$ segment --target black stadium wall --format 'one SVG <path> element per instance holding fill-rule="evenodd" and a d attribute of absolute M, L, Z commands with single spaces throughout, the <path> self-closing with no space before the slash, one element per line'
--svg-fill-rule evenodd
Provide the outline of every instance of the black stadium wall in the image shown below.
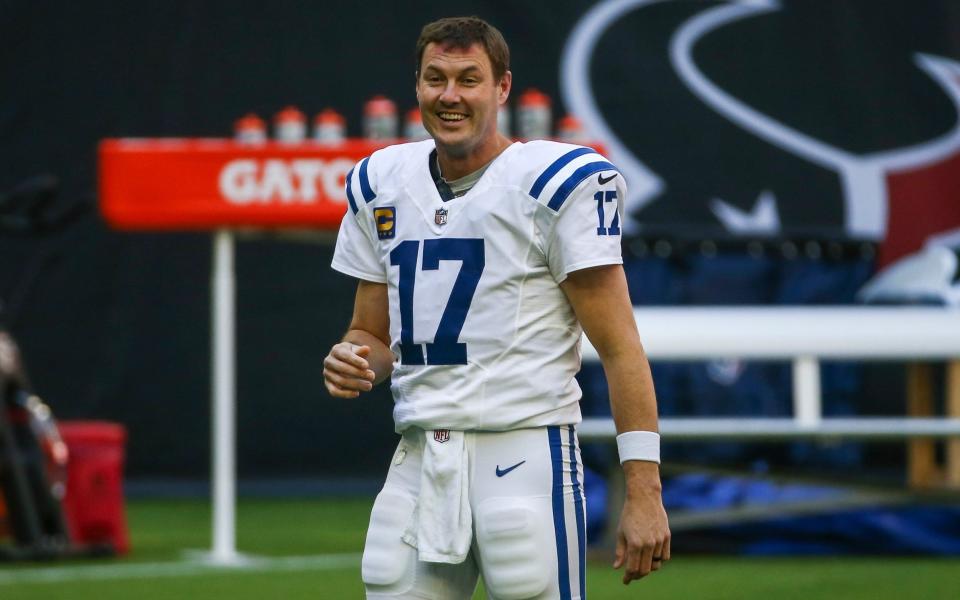
<path fill-rule="evenodd" d="M 0 2 L 0 191 L 43 172 L 60 178 L 62 199 L 96 202 L 96 143 L 105 137 L 229 137 L 233 120 L 250 110 L 267 118 L 289 103 L 311 114 L 329 105 L 347 116 L 349 134 L 360 135 L 362 102 L 378 92 L 395 99 L 402 111 L 414 106 L 413 45 L 422 23 L 452 13 L 482 15 L 500 28 L 511 45 L 515 95 L 532 86 L 554 99 L 554 117 L 573 110 L 599 135 L 631 183 L 627 230 L 632 238 L 652 236 L 691 240 L 804 239 L 876 242 L 885 263 L 917 248 L 928 235 L 960 228 L 960 4 L 949 0 L 910 1 L 656 2 L 464 2 L 452 7 L 415 3 L 190 2 Z M 202 233 L 140 234 L 110 231 L 94 212 L 66 230 L 40 239 L 0 235 L 0 294 L 15 313 L 11 327 L 21 344 L 36 389 L 63 419 L 110 419 L 127 425 L 130 477 L 203 477 L 208 470 L 210 372 L 209 319 L 210 236 Z M 358 476 L 381 472 L 393 443 L 390 397 L 384 388 L 358 401 L 334 401 L 322 390 L 322 358 L 348 322 L 354 282 L 330 272 L 331 246 L 275 240 L 260 234 L 237 243 L 239 472 L 241 476 Z"/>

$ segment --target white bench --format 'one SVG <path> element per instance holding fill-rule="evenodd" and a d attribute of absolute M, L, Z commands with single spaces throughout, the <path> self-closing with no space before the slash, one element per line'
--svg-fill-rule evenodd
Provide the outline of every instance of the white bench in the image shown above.
<path fill-rule="evenodd" d="M 909 450 L 910 483 L 925 486 L 942 480 L 950 486 L 960 486 L 960 310 L 932 307 L 793 307 L 741 306 L 733 307 L 636 308 L 635 315 L 643 344 L 650 360 L 704 360 L 730 358 L 791 361 L 793 373 L 793 418 L 662 418 L 659 426 L 665 441 L 719 439 L 746 440 L 772 440 L 842 438 L 869 440 L 912 439 Z M 911 361 L 907 392 L 908 418 L 823 418 L 819 364 L 820 359 Z M 947 361 L 945 417 L 929 416 L 933 406 L 930 361 Z M 582 441 L 611 440 L 616 432 L 610 418 L 586 418 L 577 431 Z M 937 469 L 932 438 L 948 438 L 945 471 Z M 583 362 L 598 362 L 597 352 L 585 337 L 583 345 Z"/>

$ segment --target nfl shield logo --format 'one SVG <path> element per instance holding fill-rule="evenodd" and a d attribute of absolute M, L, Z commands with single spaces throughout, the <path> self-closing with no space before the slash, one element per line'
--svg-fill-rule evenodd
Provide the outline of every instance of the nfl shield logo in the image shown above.
<path fill-rule="evenodd" d="M 434 431 L 434 437 L 435 441 L 439 443 L 443 443 L 449 441 L 450 437 L 450 431 L 447 429 L 440 429 Z"/>
<path fill-rule="evenodd" d="M 448 211 L 447 209 L 442 208 L 435 211 L 435 224 L 443 226 L 447 223 Z"/>

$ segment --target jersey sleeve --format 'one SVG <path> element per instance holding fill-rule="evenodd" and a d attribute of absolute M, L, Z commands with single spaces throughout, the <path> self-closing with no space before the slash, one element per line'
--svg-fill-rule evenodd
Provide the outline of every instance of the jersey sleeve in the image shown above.
<path fill-rule="evenodd" d="M 571 272 L 591 267 L 613 264 L 622 264 L 621 241 L 621 229 L 622 205 L 626 192 L 626 186 L 623 178 L 612 164 L 606 163 L 592 163 L 589 174 L 575 185 L 557 207 L 557 213 L 552 227 L 546 238 L 545 248 L 548 267 L 556 281 L 560 284 Z"/>
<path fill-rule="evenodd" d="M 374 224 L 373 219 L 362 197 L 358 199 L 353 192 L 358 189 L 359 175 L 354 173 L 359 169 L 353 168 L 346 177 L 346 192 L 348 200 L 348 209 L 341 222 L 331 265 L 333 269 L 359 279 L 385 284 L 387 280 L 383 265 L 378 256 L 376 236 L 373 230 Z M 370 182 L 366 181 L 360 187 L 365 195 Z M 369 159 L 365 159 L 358 164 L 362 170 Z"/>

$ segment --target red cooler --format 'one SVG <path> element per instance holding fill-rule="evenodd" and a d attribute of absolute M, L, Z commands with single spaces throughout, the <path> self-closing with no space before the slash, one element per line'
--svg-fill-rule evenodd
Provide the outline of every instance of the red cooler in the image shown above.
<path fill-rule="evenodd" d="M 122 477 L 125 455 L 126 430 L 121 424 L 99 421 L 60 421 L 57 426 L 69 452 L 66 492 L 63 505 L 72 541 L 78 544 L 112 544 L 117 553 L 126 553 L 129 549 L 129 539 L 125 516 Z"/>

